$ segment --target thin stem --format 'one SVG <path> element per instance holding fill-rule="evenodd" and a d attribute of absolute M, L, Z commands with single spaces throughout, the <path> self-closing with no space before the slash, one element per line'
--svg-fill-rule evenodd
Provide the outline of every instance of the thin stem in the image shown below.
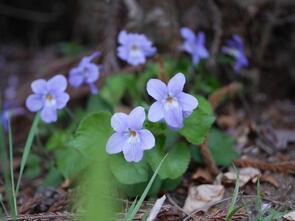
<path fill-rule="evenodd" d="M 8 212 L 2 199 L 2 196 L 0 199 L 0 203 L 3 210 L 6 216 L 9 216 Z M 1 217 L 0 216 L 0 218 L 1 218 Z"/>
<path fill-rule="evenodd" d="M 13 212 L 15 213 L 12 215 L 16 217 L 18 213 L 17 210 L 16 196 L 15 191 L 14 173 L 14 169 L 13 164 L 14 160 L 13 151 L 13 146 L 12 131 L 11 126 L 10 115 L 9 113 L 8 120 L 8 129 L 9 147 L 9 151 L 10 169 L 11 187 L 12 192 L 13 204 Z"/>
<path fill-rule="evenodd" d="M 38 128 L 38 124 L 40 120 L 40 117 L 38 112 L 35 117 L 31 128 L 25 145 L 24 150 L 22 157 L 20 169 L 19 176 L 16 187 L 16 196 L 17 196 L 19 192 L 20 184 L 25 167 L 29 156 L 33 141 L 34 138 Z"/>

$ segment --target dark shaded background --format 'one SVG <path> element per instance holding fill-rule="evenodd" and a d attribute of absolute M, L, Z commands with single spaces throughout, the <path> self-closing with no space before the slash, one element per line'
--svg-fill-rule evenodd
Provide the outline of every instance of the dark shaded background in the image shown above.
<path fill-rule="evenodd" d="M 57 0 L 53 1 L 27 0 L 1 0 L 0 5 L 0 57 L 1 89 L 5 86 L 9 75 L 14 74 L 20 77 L 22 83 L 60 69 L 51 66 L 65 62 L 68 67 L 70 63 L 64 61 L 64 54 L 60 52 L 58 44 L 62 42 L 74 42 L 84 46 L 90 50 L 98 49 L 104 51 L 102 62 L 104 62 L 105 72 L 117 71 L 123 65 L 118 62 L 115 54 L 117 33 L 123 28 L 132 31 L 143 32 L 151 38 L 160 49 L 160 53 L 168 53 L 176 57 L 179 53 L 176 49 L 180 43 L 179 28 L 186 25 L 196 31 L 203 30 L 208 35 L 206 44 L 212 55 L 208 63 L 208 68 L 212 70 L 224 80 L 229 80 L 226 73 L 233 70 L 216 65 L 215 59 L 225 39 L 235 33 L 241 35 L 245 42 L 247 55 L 250 61 L 250 67 L 241 74 L 250 79 L 255 92 L 262 94 L 264 99 L 283 98 L 294 98 L 295 66 L 295 0 L 289 0 L 173 0 L 138 0 Z"/>

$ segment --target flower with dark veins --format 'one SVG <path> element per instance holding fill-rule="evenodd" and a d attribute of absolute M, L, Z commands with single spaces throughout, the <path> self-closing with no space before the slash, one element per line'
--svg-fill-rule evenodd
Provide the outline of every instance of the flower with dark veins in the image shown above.
<path fill-rule="evenodd" d="M 62 75 L 56 75 L 47 81 L 43 79 L 36 80 L 32 82 L 31 87 L 34 93 L 27 98 L 26 103 L 27 108 L 32 112 L 40 111 L 41 118 L 45 123 L 49 123 L 57 121 L 57 110 L 63 109 L 66 105 L 69 100 L 69 95 L 65 91 L 67 87 L 67 82 L 66 78 Z"/>
<path fill-rule="evenodd" d="M 240 72 L 241 68 L 246 67 L 250 64 L 249 63 L 244 51 L 244 45 L 242 40 L 238 35 L 234 35 L 231 37 L 233 38 L 226 41 L 226 46 L 222 47 L 222 52 L 233 57 L 235 60 L 234 66 L 233 67 L 236 73 Z"/>
<path fill-rule="evenodd" d="M 122 151 L 127 162 L 139 162 L 143 157 L 144 150 L 149 150 L 155 146 L 155 139 L 152 133 L 148 130 L 142 128 L 145 120 L 145 113 L 144 108 L 139 106 L 132 110 L 129 115 L 122 113 L 116 113 L 112 116 L 111 121 L 111 125 L 115 132 L 109 139 L 107 143 L 106 149 L 107 153 L 112 154 L 116 154 Z"/>
<path fill-rule="evenodd" d="M 148 57 L 153 56 L 156 52 L 156 48 L 152 46 L 152 42 L 143 34 L 132 33 L 128 33 L 125 31 L 121 31 L 118 37 L 118 41 L 120 45 L 117 50 L 118 55 L 121 59 L 134 66 L 141 65 L 139 64 L 144 64 L 146 61 L 146 57 Z"/>
<path fill-rule="evenodd" d="M 99 79 L 101 67 L 103 66 L 99 65 L 96 65 L 91 61 L 100 55 L 99 51 L 92 54 L 92 55 L 84 57 L 80 62 L 78 66 L 71 69 L 69 75 L 69 81 L 70 85 L 76 88 L 80 87 L 83 84 L 88 84 L 92 93 L 92 94 L 96 94 L 98 91 L 97 86 L 96 88 L 95 82 Z"/>
<path fill-rule="evenodd" d="M 170 79 L 167 85 L 160 80 L 156 79 L 150 79 L 147 84 L 147 90 L 148 94 L 156 100 L 151 106 L 148 113 L 148 119 L 152 122 L 157 122 L 164 119 L 168 126 L 175 129 L 179 129 L 183 127 L 183 120 L 187 117 L 192 113 L 194 109 L 198 107 L 198 100 L 193 96 L 187 93 L 183 92 L 185 81 L 185 76 L 181 73 L 177 73 L 174 77 Z"/>
<path fill-rule="evenodd" d="M 182 49 L 183 50 L 190 54 L 191 54 L 192 58 L 193 64 L 197 65 L 200 61 L 201 59 L 205 59 L 209 57 L 209 55 L 208 51 L 205 46 L 205 36 L 204 32 L 200 32 L 196 35 L 192 30 L 186 27 L 184 27 L 180 29 L 181 35 L 185 40 L 181 47 Z"/>

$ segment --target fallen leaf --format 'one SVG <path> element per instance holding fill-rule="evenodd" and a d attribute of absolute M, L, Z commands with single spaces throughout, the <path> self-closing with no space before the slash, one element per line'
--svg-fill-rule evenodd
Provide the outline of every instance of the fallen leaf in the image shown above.
<path fill-rule="evenodd" d="M 147 219 L 147 221 L 152 221 L 156 219 L 162 207 L 165 200 L 166 200 L 166 196 L 164 194 L 161 198 L 157 199 L 154 205 L 151 210 L 149 215 Z"/>
<path fill-rule="evenodd" d="M 277 188 L 279 187 L 279 184 L 276 178 L 273 176 L 269 174 L 263 174 L 261 177 L 261 181 L 267 182 L 271 184 Z"/>
<path fill-rule="evenodd" d="M 246 184 L 250 181 L 252 181 L 254 184 L 257 180 L 257 179 L 261 174 L 259 170 L 255 168 L 249 167 L 244 168 L 240 169 L 239 174 L 240 183 L 240 187 L 244 186 Z M 223 181 L 226 183 L 235 183 L 236 181 L 237 175 L 235 171 L 229 171 L 223 175 Z"/>
<path fill-rule="evenodd" d="M 240 91 L 242 90 L 243 86 L 241 83 L 235 82 L 231 82 L 233 83 L 228 84 L 214 92 L 209 98 L 209 101 L 211 105 L 213 110 L 215 110 L 217 107 L 226 96 L 232 96 L 236 94 Z"/>
<path fill-rule="evenodd" d="M 196 172 L 192 175 L 192 179 L 201 183 L 212 183 L 213 181 L 213 177 L 211 173 L 210 173 L 208 169 L 204 168 L 198 168 Z"/>
<path fill-rule="evenodd" d="M 284 219 L 290 221 L 295 221 L 295 211 L 292 211 L 288 213 L 283 216 Z"/>
<path fill-rule="evenodd" d="M 183 209 L 188 213 L 190 213 L 194 211 L 199 209 L 206 210 L 206 206 L 207 206 L 222 199 L 224 194 L 225 190 L 223 185 L 216 185 L 202 184 L 204 185 L 197 186 L 193 186 L 189 188 L 188 196 L 187 196 Z"/>

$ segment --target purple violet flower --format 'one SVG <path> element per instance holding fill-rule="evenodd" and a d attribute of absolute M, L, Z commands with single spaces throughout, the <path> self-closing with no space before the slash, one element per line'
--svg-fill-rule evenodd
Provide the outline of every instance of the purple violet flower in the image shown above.
<path fill-rule="evenodd" d="M 34 93 L 27 98 L 26 103 L 27 108 L 32 112 L 41 111 L 41 118 L 45 123 L 49 123 L 57 121 L 57 110 L 64 108 L 69 100 L 69 95 L 65 91 L 67 87 L 67 82 L 66 78 L 62 75 L 56 75 L 47 81 L 43 79 L 36 80 L 32 82 L 31 87 Z"/>
<path fill-rule="evenodd" d="M 244 67 L 247 67 L 249 63 L 244 51 L 244 45 L 242 40 L 238 35 L 234 35 L 231 37 L 233 38 L 226 41 L 226 46 L 222 47 L 222 52 L 231 56 L 235 59 L 235 63 L 233 67 L 235 71 L 236 72 L 240 72 L 240 69 Z"/>
<path fill-rule="evenodd" d="M 177 73 L 174 77 L 170 79 L 167 85 L 161 81 L 157 79 L 150 79 L 147 84 L 147 93 L 157 101 L 151 105 L 148 114 L 148 119 L 152 122 L 156 122 L 160 121 L 164 119 L 168 126 L 175 129 L 179 129 L 183 127 L 183 120 L 187 117 L 192 113 L 194 109 L 198 107 L 198 100 L 190 94 L 183 92 L 185 81 L 185 76 L 181 73 Z"/>
<path fill-rule="evenodd" d="M 140 64 L 144 64 L 146 61 L 146 57 L 153 56 L 156 52 L 156 48 L 152 46 L 152 42 L 143 34 L 131 33 L 128 34 L 126 31 L 122 31 L 119 33 L 118 40 L 120 44 L 120 45 L 117 49 L 117 53 L 119 57 L 120 58 L 130 64 L 134 66 L 136 66 Z"/>
<path fill-rule="evenodd" d="M 20 107 L 16 99 L 15 100 L 17 93 L 17 89 L 19 82 L 18 78 L 16 75 L 12 75 L 8 78 L 7 85 L 9 85 L 5 88 L 4 93 L 4 101 L 3 103 L 2 110 L 0 113 L 0 121 L 6 131 L 8 129 L 8 125 L 9 119 L 11 119 L 14 117 L 19 116 L 25 113 L 24 108 Z"/>
<path fill-rule="evenodd" d="M 146 129 L 142 129 L 145 118 L 145 112 L 143 107 L 139 106 L 132 110 L 129 115 L 122 113 L 116 113 L 112 116 L 111 121 L 111 125 L 115 132 L 109 139 L 107 143 L 106 150 L 108 154 L 114 154 L 118 153 L 122 151 L 127 162 L 138 162 L 142 159 L 144 150 L 149 150 L 155 146 L 155 139 L 153 135 L 150 131 Z"/>
<path fill-rule="evenodd" d="M 96 52 L 92 54 L 92 55 L 84 57 L 80 62 L 78 66 L 71 69 L 69 75 L 69 81 L 70 85 L 76 88 L 80 87 L 84 83 L 89 85 L 92 94 L 96 94 L 98 91 L 96 86 L 95 83 L 99 78 L 100 74 L 101 65 L 97 65 L 93 63 L 92 64 L 92 60 L 100 55 L 100 53 Z"/>
<path fill-rule="evenodd" d="M 185 40 L 181 47 L 181 49 L 192 55 L 193 64 L 197 65 L 200 61 L 200 59 L 205 59 L 209 57 L 209 55 L 208 51 L 205 47 L 205 36 L 204 32 L 200 32 L 196 35 L 192 30 L 186 27 L 182 27 L 180 31 L 182 36 Z"/>

